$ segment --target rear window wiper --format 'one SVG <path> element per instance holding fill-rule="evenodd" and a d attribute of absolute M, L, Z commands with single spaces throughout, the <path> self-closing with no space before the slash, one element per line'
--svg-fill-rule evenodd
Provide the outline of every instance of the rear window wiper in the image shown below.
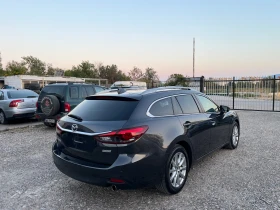
<path fill-rule="evenodd" d="M 83 121 L 84 120 L 80 117 L 76 115 L 70 114 L 68 116 L 79 121 Z"/>

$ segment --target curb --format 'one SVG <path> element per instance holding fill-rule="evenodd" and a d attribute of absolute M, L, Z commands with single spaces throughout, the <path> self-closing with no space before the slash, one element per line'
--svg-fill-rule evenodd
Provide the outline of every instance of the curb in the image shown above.
<path fill-rule="evenodd" d="M 36 123 L 27 125 L 23 125 L 18 127 L 5 128 L 5 129 L 0 130 L 0 133 L 3 132 L 14 130 L 18 129 L 29 128 L 38 127 L 42 127 L 44 126 L 43 122 L 40 122 Z"/>

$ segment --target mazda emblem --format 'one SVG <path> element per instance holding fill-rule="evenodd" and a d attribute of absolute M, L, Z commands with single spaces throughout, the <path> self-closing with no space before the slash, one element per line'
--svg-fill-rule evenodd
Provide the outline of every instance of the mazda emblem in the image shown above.
<path fill-rule="evenodd" d="M 76 132 L 78 129 L 78 125 L 77 124 L 73 124 L 72 127 L 71 127 L 73 132 Z"/>

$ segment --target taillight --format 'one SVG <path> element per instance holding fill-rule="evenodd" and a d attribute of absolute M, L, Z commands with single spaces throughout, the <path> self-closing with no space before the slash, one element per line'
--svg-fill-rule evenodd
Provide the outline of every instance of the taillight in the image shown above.
<path fill-rule="evenodd" d="M 36 108 L 38 108 L 38 102 L 36 102 Z"/>
<path fill-rule="evenodd" d="M 94 136 L 94 140 L 95 138 L 96 140 L 104 143 L 115 144 L 124 144 L 133 142 L 140 138 L 148 129 L 148 126 L 140 126 L 142 127 L 138 127 L 132 128 L 122 129 L 118 131 L 113 131 L 105 134 L 97 135 L 99 136 Z"/>
<path fill-rule="evenodd" d="M 9 107 L 17 107 L 19 103 L 24 102 L 24 100 L 22 99 L 18 99 L 20 100 L 14 100 L 10 102 Z"/>
<path fill-rule="evenodd" d="M 62 131 L 58 126 L 56 123 L 56 133 L 60 135 L 62 132 Z"/>
<path fill-rule="evenodd" d="M 64 106 L 65 112 L 70 112 L 71 110 L 71 108 L 69 103 L 64 103 Z"/>

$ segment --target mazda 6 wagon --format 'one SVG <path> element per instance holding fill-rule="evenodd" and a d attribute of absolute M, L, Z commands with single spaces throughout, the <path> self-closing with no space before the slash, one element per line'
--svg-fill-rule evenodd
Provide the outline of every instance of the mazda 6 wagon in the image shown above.
<path fill-rule="evenodd" d="M 214 151 L 221 148 L 236 149 L 239 143 L 240 123 L 237 113 L 224 106 L 219 106 L 204 94 L 200 92 L 186 88 L 174 87 L 165 87 L 131 92 L 119 89 L 114 92 L 89 96 L 66 116 L 60 119 L 56 126 L 57 137 L 52 149 L 54 163 L 61 172 L 77 180 L 99 186 L 110 187 L 114 189 L 130 189 L 148 186 L 154 186 L 161 191 L 168 194 L 174 194 L 180 192 L 185 184 L 189 170 L 194 162 Z"/>

